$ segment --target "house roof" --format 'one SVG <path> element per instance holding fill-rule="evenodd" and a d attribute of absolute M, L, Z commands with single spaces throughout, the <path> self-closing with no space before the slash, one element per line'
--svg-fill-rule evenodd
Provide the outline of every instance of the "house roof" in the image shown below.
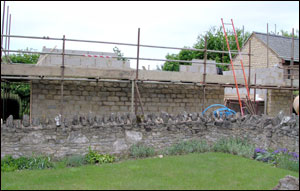
<path fill-rule="evenodd" d="M 291 61 L 292 42 L 292 38 L 290 37 L 286 37 L 277 35 L 269 34 L 269 46 L 278 56 L 279 57 L 285 60 Z M 294 38 L 294 61 L 300 62 L 299 61 L 299 38 Z M 261 40 L 266 46 L 267 44 L 267 33 L 253 32 L 257 38 Z"/>

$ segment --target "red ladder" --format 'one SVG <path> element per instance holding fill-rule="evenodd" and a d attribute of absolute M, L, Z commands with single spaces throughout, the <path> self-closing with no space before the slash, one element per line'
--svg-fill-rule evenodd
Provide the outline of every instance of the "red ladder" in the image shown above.
<path fill-rule="evenodd" d="M 232 24 L 235 37 L 236 42 L 239 55 L 242 68 L 243 72 L 243 73 L 245 84 L 247 90 L 248 98 L 246 99 L 250 99 L 250 94 L 247 81 L 246 79 L 246 75 L 244 69 L 242 57 L 240 50 L 239 44 L 237 36 L 233 22 L 232 18 L 231 20 Z"/>
<path fill-rule="evenodd" d="M 244 115 L 242 103 L 240 97 L 238 86 L 237 82 L 234 68 L 233 64 L 232 59 L 230 48 L 228 41 L 227 34 L 225 30 L 223 19 L 224 18 L 221 18 L 222 26 L 223 28 L 226 41 L 229 54 L 230 60 L 230 61 L 232 68 L 234 79 L 237 93 L 240 107 L 241 112 L 242 116 Z"/>

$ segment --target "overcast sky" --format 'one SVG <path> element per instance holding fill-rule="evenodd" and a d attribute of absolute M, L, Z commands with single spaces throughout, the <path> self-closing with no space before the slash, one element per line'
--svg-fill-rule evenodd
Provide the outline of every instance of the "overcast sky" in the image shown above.
<path fill-rule="evenodd" d="M 192 47 L 196 40 L 198 35 L 203 34 L 213 26 L 221 26 L 221 18 L 228 23 L 232 18 L 236 28 L 242 28 L 244 24 L 245 31 L 249 31 L 266 32 L 267 23 L 269 23 L 269 30 L 274 32 L 276 23 L 277 31 L 283 30 L 290 31 L 294 28 L 299 31 L 299 1 L 282 1 L 266 2 L 262 1 L 246 2 L 227 1 L 213 2 L 186 2 L 171 1 L 163 2 L 116 2 L 106 1 L 97 2 L 77 1 L 73 2 L 69 1 L 65 2 L 59 1 L 48 2 L 24 1 L 6 1 L 12 15 L 11 35 L 45 36 L 62 38 L 63 34 L 68 38 L 77 39 L 132 43 L 137 43 L 137 39 L 138 27 L 141 31 L 140 40 L 141 44 L 179 47 L 188 46 Z M 56 45 L 59 50 L 63 46 L 61 41 L 32 40 L 28 39 L 24 40 L 11 38 L 10 49 L 20 49 L 31 48 L 41 51 L 43 45 L 51 49 Z M 66 42 L 66 49 L 79 50 L 86 50 L 104 52 L 113 52 L 114 45 Z M 164 59 L 167 53 L 178 53 L 178 50 L 173 50 L 146 48 L 140 48 L 140 57 L 149 58 L 157 58 Z M 122 46 L 118 45 L 119 49 L 128 57 L 136 57 L 136 47 Z M 140 61 L 141 64 L 152 69 L 156 69 L 156 64 L 163 64 L 160 62 Z M 133 68 L 136 64 L 136 60 L 130 60 Z M 2 19 L 3 2 L 1 0 L 1 17 Z M 226 26 L 229 30 L 232 26 Z"/>

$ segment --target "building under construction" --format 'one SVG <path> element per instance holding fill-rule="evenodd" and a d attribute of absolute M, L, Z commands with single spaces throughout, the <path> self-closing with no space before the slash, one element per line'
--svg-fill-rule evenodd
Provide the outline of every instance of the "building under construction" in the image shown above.
<path fill-rule="evenodd" d="M 138 115 L 148 112 L 157 112 L 164 111 L 175 114 L 183 111 L 192 112 L 201 112 L 207 107 L 213 104 L 224 104 L 244 115 L 245 113 L 275 115 L 281 110 L 292 114 L 293 92 L 299 89 L 299 80 L 298 73 L 290 71 L 299 70 L 299 39 L 287 38 L 284 58 L 281 54 L 275 62 L 273 58 L 277 51 L 273 49 L 276 37 L 272 36 L 270 42 L 262 43 L 261 48 L 255 37 L 258 33 L 251 35 L 244 46 L 236 51 L 230 49 L 224 24 L 222 19 L 224 33 L 226 38 L 228 51 L 208 50 L 207 48 L 201 49 L 171 47 L 140 44 L 140 28 L 138 31 L 137 44 L 73 39 L 69 39 L 64 36 L 60 38 L 29 36 L 2 34 L 1 39 L 8 39 L 8 45 L 1 49 L 1 57 L 6 56 L 10 53 L 33 53 L 41 55 L 37 64 L 10 63 L 8 58 L 6 63 L 1 61 L 1 83 L 11 83 L 22 82 L 29 83 L 31 88 L 30 99 L 30 119 L 36 118 L 41 121 L 60 115 L 64 117 L 70 117 L 76 114 L 86 114 L 90 113 L 101 114 L 130 111 Z M 128 62 L 119 60 L 116 54 L 103 52 L 66 50 L 65 45 L 69 42 L 77 42 L 137 46 L 137 57 L 126 57 L 126 59 L 135 59 L 137 63 L 135 70 L 131 68 Z M 191 61 L 148 58 L 139 58 L 139 47 L 200 51 L 204 52 L 204 59 Z M 9 50 L 9 38 L 19 38 L 61 41 L 62 48 L 43 48 L 42 52 Z M 180 71 L 176 72 L 145 70 L 139 70 L 139 60 L 168 61 L 186 63 L 191 63 L 191 66 L 181 66 Z M 229 54 L 231 59 L 230 65 L 231 70 L 221 74 L 217 72 L 216 62 L 207 59 L 207 53 L 222 53 Z M 2 101 L 2 116 L 8 116 L 7 110 L 8 106 Z M 263 63 L 260 67 L 259 62 Z"/>

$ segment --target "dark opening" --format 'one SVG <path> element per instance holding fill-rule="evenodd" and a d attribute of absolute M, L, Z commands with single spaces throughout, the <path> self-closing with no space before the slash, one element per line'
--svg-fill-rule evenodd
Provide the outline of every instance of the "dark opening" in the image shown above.
<path fill-rule="evenodd" d="M 13 118 L 16 119 L 20 119 L 19 112 L 20 114 L 20 105 L 18 101 L 19 100 L 14 99 L 6 98 L 8 99 L 4 98 L 4 99 L 1 98 L 2 107 L 4 106 L 4 108 L 2 108 L 1 116 L 2 119 L 5 120 L 10 116 L 8 115 L 13 115 Z M 3 105 L 3 100 L 5 104 Z M 3 112 L 4 110 L 4 114 Z"/>

